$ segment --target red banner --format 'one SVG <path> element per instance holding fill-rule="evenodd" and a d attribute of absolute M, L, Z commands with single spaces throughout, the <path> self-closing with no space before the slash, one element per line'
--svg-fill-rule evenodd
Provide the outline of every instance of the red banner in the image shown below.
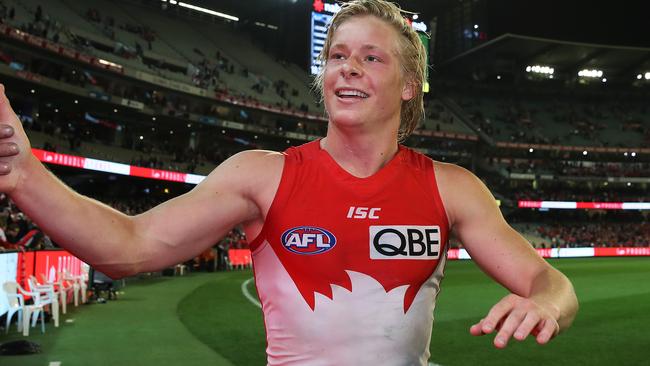
<path fill-rule="evenodd" d="M 595 256 L 599 257 L 604 256 L 650 256 L 650 247 L 608 247 L 606 248 L 595 248 Z"/>
<path fill-rule="evenodd" d="M 20 284 L 24 289 L 28 289 L 27 280 L 29 276 L 34 274 L 35 256 L 35 252 L 20 252 L 18 258 L 18 266 L 16 278 L 16 282 Z"/>
<path fill-rule="evenodd" d="M 42 283 L 44 282 L 51 283 L 58 282 L 63 271 L 66 271 L 74 276 L 79 276 L 82 272 L 82 261 L 66 251 L 57 250 L 55 251 L 40 251 L 36 252 L 36 256 L 34 274 L 38 281 Z"/>
<path fill-rule="evenodd" d="M 69 155 L 58 153 L 51 152 L 39 149 L 32 149 L 33 155 L 37 157 L 42 162 L 73 167 L 80 168 L 84 168 L 86 158 L 82 157 Z"/>
<path fill-rule="evenodd" d="M 252 264 L 252 260 L 251 251 L 248 249 L 229 249 L 228 253 L 229 261 L 232 266 L 248 266 Z"/>
<path fill-rule="evenodd" d="M 130 166 L 130 175 L 140 177 L 154 179 L 171 181 L 178 182 L 186 182 L 187 173 L 182 173 L 155 169 L 139 167 L 135 166 Z"/>
<path fill-rule="evenodd" d="M 621 202 L 577 202 L 575 206 L 579 209 L 611 209 L 618 210 L 623 209 L 623 203 Z"/>

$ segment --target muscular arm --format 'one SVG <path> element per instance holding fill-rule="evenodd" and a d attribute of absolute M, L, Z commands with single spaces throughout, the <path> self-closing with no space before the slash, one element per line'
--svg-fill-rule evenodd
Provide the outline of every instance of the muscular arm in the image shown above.
<path fill-rule="evenodd" d="M 491 333 L 498 330 L 494 346 L 505 347 L 510 337 L 514 335 L 516 339 L 523 340 L 530 334 L 535 335 L 539 343 L 545 343 L 560 331 L 570 326 L 577 312 L 578 304 L 573 288 L 569 280 L 540 257 L 526 240 L 506 223 L 493 197 L 483 183 L 471 173 L 457 166 L 436 163 L 436 171 L 439 185 L 452 229 L 474 260 L 482 270 L 512 292 L 493 307 L 488 315 L 471 329 L 472 334 L 479 335 Z"/>
<path fill-rule="evenodd" d="M 139 272 L 157 269 L 191 258 L 213 244 L 237 224 L 262 220 L 263 210 L 269 191 L 276 187 L 282 170 L 283 158 L 281 154 L 262 151 L 251 151 L 237 154 L 219 166 L 200 184 L 188 193 L 173 199 L 137 216 L 128 216 L 94 200 L 74 192 L 55 177 L 31 154 L 29 143 L 21 126 L 4 95 L 4 89 L 0 90 L 0 191 L 8 193 L 18 206 L 58 243 L 85 261 L 113 277 L 119 277 Z"/>

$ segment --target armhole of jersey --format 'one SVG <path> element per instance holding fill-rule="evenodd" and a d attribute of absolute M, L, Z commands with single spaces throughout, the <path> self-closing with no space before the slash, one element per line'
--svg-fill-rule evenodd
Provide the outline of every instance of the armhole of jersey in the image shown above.
<path fill-rule="evenodd" d="M 432 193 L 436 201 L 439 202 L 439 208 L 443 217 L 445 223 L 447 235 L 447 242 L 449 239 L 451 228 L 449 222 L 447 211 L 440 193 L 436 177 L 435 168 L 436 162 L 431 159 L 430 170 L 430 175 L 431 179 L 428 180 L 431 182 L 432 189 Z"/>
<path fill-rule="evenodd" d="M 267 237 L 267 233 L 270 227 L 272 226 L 271 223 L 277 212 L 282 207 L 283 207 L 288 198 L 291 191 L 294 180 L 295 165 L 294 158 L 285 153 L 284 163 L 279 184 L 271 205 L 268 211 L 262 228 L 256 238 L 250 242 L 251 253 L 255 253 L 262 245 Z"/>

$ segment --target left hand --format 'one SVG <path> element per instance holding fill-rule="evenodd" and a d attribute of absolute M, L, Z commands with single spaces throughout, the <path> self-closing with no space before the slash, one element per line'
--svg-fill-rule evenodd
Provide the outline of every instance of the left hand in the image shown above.
<path fill-rule="evenodd" d="M 470 333 L 475 336 L 490 334 L 496 330 L 497 332 L 494 342 L 496 348 L 505 348 L 512 337 L 520 341 L 524 340 L 531 334 L 536 337 L 537 344 L 545 344 L 559 333 L 560 327 L 557 320 L 559 316 L 559 309 L 551 304 L 546 304 L 513 294 L 509 294 L 492 307 L 487 316 L 477 323 L 471 326 Z"/>

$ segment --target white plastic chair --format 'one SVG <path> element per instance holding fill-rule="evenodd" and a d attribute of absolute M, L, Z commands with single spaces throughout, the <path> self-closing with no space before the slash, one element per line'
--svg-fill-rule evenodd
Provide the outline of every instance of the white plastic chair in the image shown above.
<path fill-rule="evenodd" d="M 50 284 L 39 284 L 34 276 L 30 276 L 28 279 L 28 283 L 30 287 L 31 293 L 37 293 L 40 295 L 34 298 L 35 300 L 34 305 L 42 305 L 43 309 L 47 306 L 49 306 L 51 310 L 54 323 L 55 327 L 59 327 L 59 306 L 58 295 L 59 293 L 55 291 L 54 285 Z M 65 295 L 63 297 L 65 300 Z"/>
<path fill-rule="evenodd" d="M 21 328 L 24 336 L 29 336 L 29 331 L 30 319 L 33 315 L 32 327 L 35 325 L 40 313 L 41 325 L 41 330 L 43 334 L 45 331 L 43 306 L 40 300 L 40 294 L 35 292 L 29 292 L 23 289 L 18 283 L 9 281 L 3 284 L 3 289 L 9 308 L 6 321 L 6 333 L 8 333 L 12 317 L 17 313 L 17 327 L 20 332 Z M 34 300 L 34 305 L 25 305 L 24 295 L 31 296 Z"/>
<path fill-rule="evenodd" d="M 74 276 L 66 270 L 64 270 L 61 277 L 65 281 L 67 281 L 72 284 L 73 293 L 75 306 L 79 306 L 79 294 L 81 294 L 81 300 L 82 304 L 87 302 L 87 282 L 84 275 Z"/>
<path fill-rule="evenodd" d="M 63 314 L 67 314 L 67 302 L 68 297 L 74 295 L 74 288 L 73 283 L 64 279 L 62 273 L 59 272 L 59 280 L 55 282 L 49 281 L 43 273 L 41 276 L 42 282 L 37 284 L 40 286 L 52 286 L 56 295 L 59 297 L 59 302 Z M 34 276 L 34 281 L 38 282 L 35 277 Z"/>

